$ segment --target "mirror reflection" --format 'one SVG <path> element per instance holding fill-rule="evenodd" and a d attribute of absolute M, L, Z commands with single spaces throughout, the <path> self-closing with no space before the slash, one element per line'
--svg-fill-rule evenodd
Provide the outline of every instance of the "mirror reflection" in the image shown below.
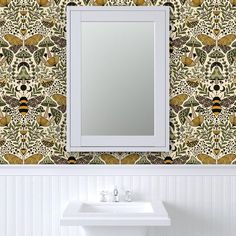
<path fill-rule="evenodd" d="M 81 123 L 82 135 L 154 135 L 154 27 L 153 22 L 81 22 L 81 53 L 82 69 L 81 76 L 82 96 Z"/>

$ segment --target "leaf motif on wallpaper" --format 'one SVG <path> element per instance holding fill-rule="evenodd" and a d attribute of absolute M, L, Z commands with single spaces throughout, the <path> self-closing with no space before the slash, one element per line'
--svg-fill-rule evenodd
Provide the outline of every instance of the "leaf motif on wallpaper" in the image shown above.
<path fill-rule="evenodd" d="M 151 0 L 152 5 L 155 6 L 157 2 L 157 0 Z"/>
<path fill-rule="evenodd" d="M 5 25 L 6 21 L 5 19 L 1 18 L 0 21 L 0 28 Z"/>
<path fill-rule="evenodd" d="M 6 139 L 4 137 L 0 137 L 0 147 L 1 147 L 6 143 Z"/>
<path fill-rule="evenodd" d="M 10 46 L 9 45 L 4 39 L 0 37 L 0 47 L 3 48 Z"/>
<path fill-rule="evenodd" d="M 60 4 L 61 0 L 54 0 L 54 1 L 58 6 Z"/>
<path fill-rule="evenodd" d="M 199 59 L 199 62 L 203 65 L 205 63 L 207 56 L 206 52 L 198 48 L 196 48 L 196 53 Z"/>
<path fill-rule="evenodd" d="M 10 65 L 12 63 L 14 56 L 13 52 L 5 48 L 2 49 L 3 57 L 1 60 L 0 64 L 2 64 L 6 59 L 7 64 Z"/>
<path fill-rule="evenodd" d="M 89 5 L 87 4 L 91 1 L 89 0 L 83 0 L 84 4 L 87 5 Z"/>
<path fill-rule="evenodd" d="M 186 0 L 180 0 L 180 2 L 183 6 L 186 2 Z"/>
<path fill-rule="evenodd" d="M 1 156 L 0 159 L 0 165 L 4 164 L 8 164 L 7 160 L 6 162 Z"/>
<path fill-rule="evenodd" d="M 56 124 L 58 125 L 60 123 L 62 116 L 61 112 L 58 110 L 54 108 L 51 108 L 51 112 L 54 118 Z"/>
<path fill-rule="evenodd" d="M 40 48 L 42 49 L 38 49 L 38 50 L 34 52 L 34 58 L 35 62 L 37 65 L 40 64 L 40 63 L 45 51 L 45 48 Z"/>
<path fill-rule="evenodd" d="M 43 39 L 43 35 L 39 34 L 34 34 L 36 35 L 31 36 L 25 40 L 23 40 L 16 36 L 12 34 L 8 34 L 4 35 L 5 40 L 7 40 L 11 45 L 10 50 L 11 50 L 15 53 L 24 45 L 32 54 L 36 49 L 37 51 L 37 47 L 36 45 Z"/>
<path fill-rule="evenodd" d="M 179 120 L 182 125 L 185 123 L 186 119 L 187 115 L 188 116 L 190 109 L 191 108 L 186 108 L 182 110 L 181 110 L 178 115 Z"/>
<path fill-rule="evenodd" d="M 236 48 L 235 48 L 231 50 L 227 53 L 227 59 L 230 65 L 233 65 L 231 64 L 235 63 L 236 59 Z"/>
<path fill-rule="evenodd" d="M 43 155 L 41 154 L 36 154 L 32 155 L 25 159 L 22 159 L 17 156 L 13 154 L 5 154 L 4 156 L 5 160 L 7 160 L 9 164 L 37 164 L 43 159 Z"/>
<path fill-rule="evenodd" d="M 216 40 L 209 36 L 205 34 L 200 34 L 196 37 L 206 46 L 203 46 L 203 49 L 207 52 L 209 53 L 216 45 L 217 42 L 217 44 L 221 49 L 224 53 L 225 53 L 230 50 L 231 47 L 230 46 L 232 42 L 236 39 L 236 35 L 234 34 L 229 34 L 224 36 L 218 40 Z"/>
<path fill-rule="evenodd" d="M 197 155 L 197 159 L 201 161 L 203 165 L 204 164 L 231 164 L 236 158 L 236 154 L 227 154 L 223 156 L 218 159 L 214 159 L 214 158 L 206 154 L 202 153 Z"/>

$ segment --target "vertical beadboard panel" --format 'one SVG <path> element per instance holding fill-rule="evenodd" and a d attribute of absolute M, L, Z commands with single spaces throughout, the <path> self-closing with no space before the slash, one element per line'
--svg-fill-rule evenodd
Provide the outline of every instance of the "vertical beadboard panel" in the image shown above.
<path fill-rule="evenodd" d="M 16 188 L 15 182 L 16 178 L 13 176 L 8 176 L 6 180 L 6 194 L 7 192 L 6 207 L 7 207 L 6 216 L 7 230 L 6 235 L 16 235 L 16 231 L 15 233 L 16 227 L 12 227 L 12 225 L 16 225 L 16 216 L 15 212 L 16 208 L 16 202 L 15 198 L 17 197 L 16 195 L 15 186 Z"/>
<path fill-rule="evenodd" d="M 7 225 L 6 221 L 7 209 L 6 205 L 7 199 L 6 185 L 6 181 L 7 177 L 6 176 L 2 176 L 1 178 L 0 176 L 0 228 L 3 235 L 7 235 Z"/>
<path fill-rule="evenodd" d="M 60 197 L 61 203 L 59 207 L 61 207 L 61 209 L 65 207 L 66 206 L 66 202 L 70 200 L 68 194 L 68 176 L 60 176 L 59 179 L 60 186 L 60 190 L 58 194 L 59 196 L 60 194 Z M 61 228 L 61 232 L 60 230 L 62 236 L 66 236 L 67 235 L 69 236 L 69 227 L 59 227 Z M 83 190 L 83 194 L 86 190 L 87 189 L 83 189 L 81 192 L 81 194 Z"/>
<path fill-rule="evenodd" d="M 236 216 L 236 200 L 235 202 L 236 196 L 236 179 L 235 177 L 231 177 L 231 194 L 230 209 L 231 207 L 230 214 L 230 235 L 231 235 L 235 234 L 236 230 L 235 222 Z"/>
<path fill-rule="evenodd" d="M 140 187 L 141 187 L 140 184 L 141 176 L 132 176 L 132 185 L 133 195 L 134 199 L 139 200 L 140 200 L 142 199 L 142 195 L 145 193 L 142 193 Z"/>
<path fill-rule="evenodd" d="M 63 208 L 68 201 L 73 199 L 88 200 L 98 200 L 100 190 L 112 191 L 115 184 L 118 187 L 122 196 L 126 190 L 132 190 L 134 200 L 163 200 L 166 207 L 172 220 L 172 227 L 152 228 L 148 236 L 185 236 L 189 235 L 194 236 L 234 236 L 236 231 L 235 218 L 236 220 L 236 176 L 0 176 L 0 236 L 84 236 L 79 227 L 60 227 L 60 217 Z"/>
<path fill-rule="evenodd" d="M 60 192 L 60 183 L 59 178 L 61 178 L 57 176 L 53 176 L 52 179 L 52 183 L 53 189 L 51 198 L 52 200 L 52 217 L 51 221 L 52 227 L 52 235 L 61 235 L 60 232 L 61 231 L 60 228 L 62 227 L 53 227 L 53 225 L 59 225 L 60 223 L 61 207 L 61 195 L 59 194 Z M 74 186 L 75 188 L 77 187 L 75 186 Z"/>

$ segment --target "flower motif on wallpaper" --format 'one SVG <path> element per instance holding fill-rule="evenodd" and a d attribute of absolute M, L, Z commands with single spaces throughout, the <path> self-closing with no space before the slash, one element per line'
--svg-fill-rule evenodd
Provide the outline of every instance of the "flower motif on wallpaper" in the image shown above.
<path fill-rule="evenodd" d="M 219 1 L 215 0 L 86 0 L 0 0 L 0 87 L 1 91 L 0 104 L 0 164 L 232 164 L 236 163 L 236 67 L 236 30 L 234 26 L 236 10 L 236 1 L 232 0 Z M 66 152 L 66 26 L 66 9 L 67 5 L 92 6 L 109 6 L 126 5 L 134 7 L 142 6 L 163 5 L 170 7 L 170 110 L 170 130 L 171 144 L 169 153 L 70 153 Z"/>

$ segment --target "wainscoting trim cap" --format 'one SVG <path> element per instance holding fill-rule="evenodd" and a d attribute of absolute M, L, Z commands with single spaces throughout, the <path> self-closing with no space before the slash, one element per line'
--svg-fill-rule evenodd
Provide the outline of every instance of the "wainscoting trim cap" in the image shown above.
<path fill-rule="evenodd" d="M 145 165 L 2 165 L 0 168 L 0 176 L 79 176 L 83 175 L 94 176 L 157 176 L 236 176 L 236 165 L 153 165 L 149 166 Z"/>

